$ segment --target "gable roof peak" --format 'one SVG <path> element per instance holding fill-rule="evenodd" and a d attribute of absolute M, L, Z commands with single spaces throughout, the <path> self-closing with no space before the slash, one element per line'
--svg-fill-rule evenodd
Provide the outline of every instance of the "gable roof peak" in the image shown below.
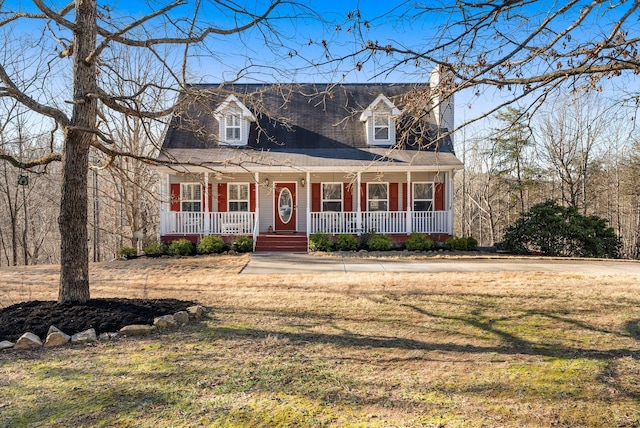
<path fill-rule="evenodd" d="M 385 104 L 391 112 L 391 116 L 397 116 L 401 115 L 401 111 L 394 105 L 392 101 L 383 94 L 379 94 L 377 98 L 363 111 L 360 117 L 360 121 L 365 121 L 374 114 L 373 112 L 381 102 Z"/>
<path fill-rule="evenodd" d="M 252 113 L 235 95 L 231 94 L 226 97 L 226 99 L 214 110 L 214 116 L 218 118 L 224 115 L 224 113 L 228 110 L 234 105 L 240 109 L 242 113 L 243 118 L 250 121 L 255 122 L 256 120 L 255 116 Z"/>

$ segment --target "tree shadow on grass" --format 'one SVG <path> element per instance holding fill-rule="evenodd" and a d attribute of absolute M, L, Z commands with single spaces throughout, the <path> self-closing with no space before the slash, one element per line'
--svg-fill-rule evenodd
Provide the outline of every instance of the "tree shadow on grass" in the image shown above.
<path fill-rule="evenodd" d="M 412 339 L 382 336 L 373 336 L 353 334 L 333 334 L 293 332 L 248 328 L 214 327 L 209 330 L 214 334 L 228 339 L 232 338 L 245 339 L 249 338 L 262 339 L 272 336 L 277 336 L 298 344 L 327 344 L 342 347 L 380 349 L 394 349 L 450 352 L 476 354 L 485 353 L 492 353 L 508 355 L 514 355 L 518 354 L 569 359 L 586 358 L 598 360 L 605 360 L 628 357 L 640 360 L 640 350 L 634 350 L 622 348 L 605 350 L 564 347 L 556 345 L 536 344 L 526 341 L 508 333 L 500 332 L 501 337 L 507 338 L 509 343 L 504 345 L 490 346 L 463 345 L 447 343 L 433 343 Z M 476 321 L 470 323 L 489 331 L 495 332 L 495 330 Z"/>

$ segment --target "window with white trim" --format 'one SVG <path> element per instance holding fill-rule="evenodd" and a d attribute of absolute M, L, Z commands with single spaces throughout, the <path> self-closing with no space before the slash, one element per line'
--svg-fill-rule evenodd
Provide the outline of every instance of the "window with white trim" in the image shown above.
<path fill-rule="evenodd" d="M 228 212 L 249 212 L 249 183 L 228 183 Z"/>
<path fill-rule="evenodd" d="M 227 142 L 237 142 L 241 140 L 241 123 L 242 123 L 240 114 L 230 113 L 225 115 L 225 134 Z"/>
<path fill-rule="evenodd" d="M 181 211 L 186 212 L 202 212 L 202 188 L 200 183 L 181 183 L 181 194 L 180 198 L 181 206 Z"/>
<path fill-rule="evenodd" d="M 342 197 L 343 183 L 322 183 L 322 212 L 327 211 L 342 212 L 342 205 L 343 195 Z"/>
<path fill-rule="evenodd" d="M 434 192 L 433 187 L 433 183 L 423 182 L 413 182 L 413 211 L 432 211 L 434 206 L 433 199 Z"/>
<path fill-rule="evenodd" d="M 388 211 L 388 183 L 367 183 L 367 211 Z"/>
<path fill-rule="evenodd" d="M 388 141 L 390 138 L 390 118 L 389 114 L 373 113 L 373 137 L 374 141 Z"/>

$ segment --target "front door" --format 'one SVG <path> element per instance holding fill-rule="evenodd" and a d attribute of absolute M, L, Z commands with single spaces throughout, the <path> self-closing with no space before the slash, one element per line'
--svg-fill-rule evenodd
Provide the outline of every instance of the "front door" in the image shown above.
<path fill-rule="evenodd" d="M 275 220 L 274 222 L 276 231 L 296 231 L 296 226 L 297 222 L 296 217 L 296 182 L 291 183 L 276 183 L 274 194 Z"/>

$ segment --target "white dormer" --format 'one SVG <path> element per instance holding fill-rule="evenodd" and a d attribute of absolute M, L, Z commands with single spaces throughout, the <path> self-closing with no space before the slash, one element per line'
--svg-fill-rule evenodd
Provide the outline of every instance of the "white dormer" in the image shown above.
<path fill-rule="evenodd" d="M 214 115 L 217 119 L 219 123 L 219 142 L 225 144 L 237 146 L 247 145 L 250 123 L 256 121 L 255 116 L 233 95 L 229 95 L 221 105 L 214 111 Z"/>
<path fill-rule="evenodd" d="M 368 145 L 381 145 L 385 146 L 395 144 L 396 140 L 396 131 L 395 129 L 396 117 L 400 116 L 401 112 L 388 98 L 381 94 L 361 113 L 360 121 L 365 122 L 367 139 Z"/>

